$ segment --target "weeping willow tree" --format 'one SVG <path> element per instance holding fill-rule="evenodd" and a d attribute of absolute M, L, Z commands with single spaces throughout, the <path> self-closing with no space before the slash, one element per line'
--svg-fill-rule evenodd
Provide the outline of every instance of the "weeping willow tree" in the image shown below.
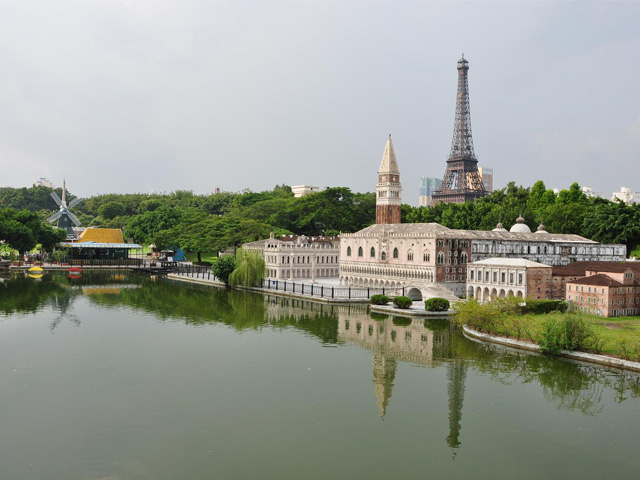
<path fill-rule="evenodd" d="M 246 251 L 243 249 L 238 249 L 236 256 L 236 262 L 237 266 L 228 279 L 231 286 L 261 286 L 265 275 L 265 271 L 266 267 L 263 255 L 260 251 Z"/>

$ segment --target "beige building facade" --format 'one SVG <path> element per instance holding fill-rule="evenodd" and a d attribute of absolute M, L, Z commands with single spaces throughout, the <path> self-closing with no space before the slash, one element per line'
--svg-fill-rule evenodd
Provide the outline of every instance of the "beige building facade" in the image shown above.
<path fill-rule="evenodd" d="M 242 248 L 247 250 L 260 251 L 264 256 L 268 278 L 297 281 L 306 280 L 313 282 L 317 279 L 324 278 L 338 278 L 339 266 L 339 254 L 340 244 L 339 237 L 322 237 L 286 236 L 276 239 L 272 233 L 271 238 L 243 244 Z"/>
<path fill-rule="evenodd" d="M 513 296 L 521 298 L 550 299 L 552 295 L 551 286 L 552 267 L 525 259 L 505 258 L 493 258 L 470 263 L 468 266 L 467 285 L 467 298 L 475 298 L 480 301 L 488 301 L 509 296 Z"/>

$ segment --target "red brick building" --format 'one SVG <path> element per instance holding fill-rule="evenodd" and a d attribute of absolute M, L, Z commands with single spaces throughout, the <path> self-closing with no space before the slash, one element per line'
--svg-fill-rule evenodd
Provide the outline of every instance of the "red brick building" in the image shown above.
<path fill-rule="evenodd" d="M 631 267 L 619 272 L 607 272 L 587 271 L 587 276 L 566 282 L 566 299 L 574 304 L 577 308 L 583 312 L 605 317 L 610 317 L 639 315 L 640 303 L 640 281 Z"/>

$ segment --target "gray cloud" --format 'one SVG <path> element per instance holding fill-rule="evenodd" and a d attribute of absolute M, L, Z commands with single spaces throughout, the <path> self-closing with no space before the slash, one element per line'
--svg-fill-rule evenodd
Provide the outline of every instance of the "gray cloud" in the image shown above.
<path fill-rule="evenodd" d="M 265 189 L 280 184 L 346 185 L 358 191 L 373 191 L 387 133 L 392 133 L 403 178 L 405 202 L 417 202 L 418 176 L 442 176 L 451 141 L 456 89 L 456 62 L 463 50 L 470 63 L 470 93 L 475 145 L 480 164 L 494 168 L 498 187 L 511 180 L 528 185 L 541 178 L 550 186 L 564 187 L 573 181 L 607 192 L 626 182 L 619 175 L 636 165 L 640 92 L 637 86 L 638 4 L 630 2 L 600 3 L 370 2 L 0 2 L 0 177 L 4 186 L 23 186 L 44 175 L 59 185 L 64 175 L 71 190 L 84 196 L 98 193 L 186 189 L 204 193 L 218 186 L 224 190 Z"/>

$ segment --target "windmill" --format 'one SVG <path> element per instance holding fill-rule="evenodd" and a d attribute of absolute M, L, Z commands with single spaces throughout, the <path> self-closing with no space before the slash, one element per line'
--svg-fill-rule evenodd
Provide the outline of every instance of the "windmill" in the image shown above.
<path fill-rule="evenodd" d="M 67 205 L 66 196 L 66 187 L 65 182 L 63 179 L 62 199 L 57 195 L 55 191 L 51 192 L 51 196 L 61 209 L 58 212 L 46 219 L 52 223 L 57 220 L 57 227 L 66 230 L 68 236 L 75 236 L 72 226 L 72 222 L 76 226 L 80 226 L 80 222 L 74 214 L 70 212 L 70 209 L 79 203 L 83 199 L 79 198 L 76 198 Z"/>

